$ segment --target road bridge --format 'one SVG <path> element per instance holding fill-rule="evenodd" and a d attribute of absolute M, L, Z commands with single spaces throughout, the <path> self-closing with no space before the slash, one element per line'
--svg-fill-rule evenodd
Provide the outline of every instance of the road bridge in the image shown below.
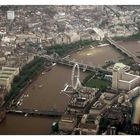
<path fill-rule="evenodd" d="M 63 116 L 63 112 L 59 112 L 55 110 L 49 110 L 51 111 L 47 110 L 46 111 L 44 110 L 39 110 L 25 109 L 9 109 L 11 110 L 6 110 L 7 113 L 9 113 L 23 115 L 28 114 L 26 115 L 40 116 L 55 117 L 61 117 L 62 114 Z"/>

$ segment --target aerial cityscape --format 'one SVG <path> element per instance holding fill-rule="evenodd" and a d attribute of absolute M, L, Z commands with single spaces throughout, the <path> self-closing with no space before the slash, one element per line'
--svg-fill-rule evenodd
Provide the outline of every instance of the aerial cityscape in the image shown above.
<path fill-rule="evenodd" d="M 140 135 L 140 5 L 61 5 L 1 5 L 0 8 L 0 135 L 90 135 Z"/>

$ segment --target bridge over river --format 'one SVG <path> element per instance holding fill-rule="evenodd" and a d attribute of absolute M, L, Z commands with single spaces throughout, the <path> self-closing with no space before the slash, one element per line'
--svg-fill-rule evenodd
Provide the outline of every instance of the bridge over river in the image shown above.
<path fill-rule="evenodd" d="M 107 38 L 107 41 L 115 47 L 128 56 L 133 58 L 136 63 L 140 64 L 140 59 L 134 54 L 122 46 L 118 44 L 116 43 L 118 42 L 116 42 L 110 38 Z"/>
<path fill-rule="evenodd" d="M 76 64 L 74 63 L 78 63 L 79 64 L 79 68 L 83 70 L 83 72 L 86 71 L 92 71 L 90 72 L 95 71 L 101 71 L 106 73 L 107 74 L 111 74 L 111 72 L 107 70 L 100 67 L 97 67 L 85 64 L 74 61 L 68 60 L 70 59 L 61 58 L 57 58 L 57 59 L 48 55 L 41 55 L 40 57 L 46 58 L 47 60 L 60 64 L 70 66 L 72 67 Z"/>
<path fill-rule="evenodd" d="M 41 116 L 54 117 L 61 117 L 62 116 L 64 112 L 60 112 L 55 110 L 49 110 L 51 111 L 47 110 L 46 111 L 44 110 L 40 110 L 26 109 L 9 109 L 11 110 L 6 110 L 7 113 L 15 114 L 24 115 Z"/>

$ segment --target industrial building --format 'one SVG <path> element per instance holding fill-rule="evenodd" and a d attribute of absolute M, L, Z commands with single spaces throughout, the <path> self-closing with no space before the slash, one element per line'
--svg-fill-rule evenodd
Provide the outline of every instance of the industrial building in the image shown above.
<path fill-rule="evenodd" d="M 126 72 L 131 69 L 130 68 L 130 67 L 121 63 L 116 63 L 113 68 L 112 81 L 112 88 L 115 89 L 127 90 L 128 91 L 134 88 L 139 85 L 140 81 L 140 76 L 131 74 Z"/>

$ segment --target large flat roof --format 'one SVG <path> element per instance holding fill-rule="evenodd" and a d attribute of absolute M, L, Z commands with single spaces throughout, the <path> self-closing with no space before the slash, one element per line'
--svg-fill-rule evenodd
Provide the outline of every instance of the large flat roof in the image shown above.
<path fill-rule="evenodd" d="M 1 73 L 0 71 L 0 75 L 12 75 L 14 73 L 10 71 L 2 71 Z"/>
<path fill-rule="evenodd" d="M 78 107 L 83 107 L 81 108 L 85 107 L 88 102 L 88 99 L 83 97 L 75 97 L 71 99 L 68 105 L 68 106 L 72 106 L 75 107 L 73 106 Z"/>
<path fill-rule="evenodd" d="M 100 110 L 104 108 L 105 106 L 106 108 L 106 104 L 104 103 L 102 103 L 98 101 L 96 102 L 95 102 L 91 108 L 91 110 Z"/>
<path fill-rule="evenodd" d="M 113 70 L 122 70 L 126 71 L 129 70 L 130 67 L 122 63 L 116 63 L 113 68 Z"/>
<path fill-rule="evenodd" d="M 71 123 L 75 121 L 76 119 L 77 118 L 73 115 L 66 115 L 68 114 L 62 116 L 60 121 L 63 122 Z"/>
<path fill-rule="evenodd" d="M 107 92 L 102 93 L 106 96 L 105 97 L 104 99 L 106 100 L 110 100 L 117 96 L 117 94 L 108 92 Z"/>
<path fill-rule="evenodd" d="M 10 67 L 2 67 L 2 70 L 7 70 L 5 69 L 10 70 L 16 70 L 20 68 Z"/>
<path fill-rule="evenodd" d="M 9 75 L 0 75 L 0 78 L 10 78 Z"/>
<path fill-rule="evenodd" d="M 16 69 L 12 69 L 4 68 L 3 71 L 16 71 Z"/>
<path fill-rule="evenodd" d="M 9 78 L 10 77 L 6 78 L 2 77 L 4 78 L 0 77 L 0 81 L 5 81 L 9 79 Z"/>
<path fill-rule="evenodd" d="M 12 75 L 13 74 L 9 74 L 5 73 L 7 74 L 1 73 L 0 72 L 0 77 L 11 77 Z"/>

